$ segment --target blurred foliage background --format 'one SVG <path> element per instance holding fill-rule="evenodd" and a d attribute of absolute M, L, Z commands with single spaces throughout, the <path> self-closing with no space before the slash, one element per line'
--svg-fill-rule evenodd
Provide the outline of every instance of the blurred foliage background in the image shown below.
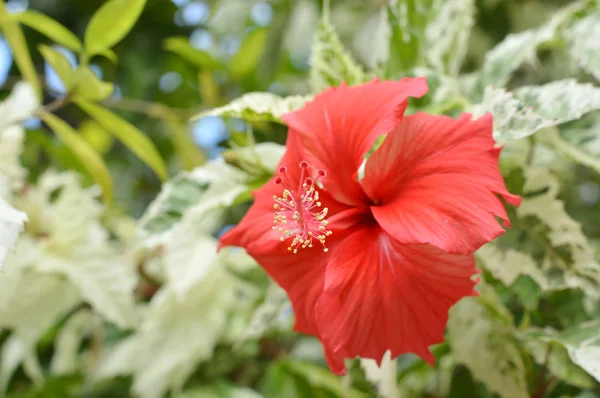
<path fill-rule="evenodd" d="M 598 37 L 599 9 L 597 1 L 533 0 L 450 0 L 459 15 L 445 15 L 456 34 L 458 59 L 454 64 L 427 47 L 423 34 L 428 9 L 439 10 L 443 2 L 435 0 L 261 0 L 147 0 L 131 29 L 115 45 L 90 58 L 76 54 L 74 41 L 40 32 L 39 20 L 19 21 L 34 70 L 27 77 L 20 65 L 6 14 L 0 14 L 0 92 L 6 98 L 23 78 L 40 81 L 42 108 L 22 123 L 26 130 L 20 162 L 27 171 L 26 182 L 15 185 L 13 203 L 31 218 L 14 256 L 6 261 L 5 270 L 20 270 L 0 281 L 0 385 L 10 397 L 320 397 L 555 397 L 600 398 L 599 246 L 600 238 L 600 143 L 598 131 L 600 44 L 584 39 Z M 232 250 L 213 258 L 216 237 L 241 218 L 249 204 L 249 191 L 268 180 L 282 150 L 286 132 L 273 101 L 253 99 L 235 109 L 220 108 L 251 92 L 268 92 L 282 97 L 308 96 L 343 79 L 357 84 L 373 76 L 396 79 L 408 75 L 428 75 L 431 92 L 409 108 L 453 115 L 466 110 L 493 111 L 499 139 L 506 147 L 501 168 L 510 190 L 530 200 L 524 210 L 510 209 L 514 227 L 503 238 L 479 252 L 484 279 L 481 301 L 466 301 L 451 318 L 448 343 L 433 348 L 439 363 L 433 369 L 412 355 L 403 355 L 388 374 L 367 361 L 353 360 L 349 376 L 341 379 L 327 371 L 318 341 L 290 332 L 291 311 L 285 296 L 245 254 Z M 9 15 L 33 11 L 52 17 L 83 41 L 93 16 L 108 2 L 100 0 L 2 0 Z M 393 32 L 391 42 L 380 37 L 390 11 L 404 6 L 417 17 Z M 93 75 L 73 76 L 69 67 L 88 67 Z M 292 97 L 282 108 L 300 107 L 303 97 Z M 211 264 L 206 281 L 197 274 L 211 260 Z M 470 336 L 471 322 L 479 322 L 478 336 Z M 322 26 L 325 13 L 335 30 Z M 102 185 L 104 201 L 91 185 Z M 95 161 L 104 159 L 108 173 Z M 259 163 L 247 149 L 258 152 Z M 105 108 L 121 118 L 102 113 Z M 559 80 L 559 86 L 542 86 Z"/>
<path fill-rule="evenodd" d="M 213 158 L 247 127 L 238 120 L 223 120 L 218 117 L 206 118 L 188 125 L 189 116 L 201 110 L 224 104 L 246 92 L 267 91 L 282 95 L 308 93 L 309 58 L 314 35 L 324 2 L 307 0 L 271 1 L 233 0 L 217 1 L 153 0 L 148 2 L 132 31 L 114 49 L 118 63 L 98 56 L 92 60 L 91 67 L 101 78 L 116 85 L 115 92 L 103 102 L 135 124 L 154 141 L 172 172 L 199 164 L 205 158 Z M 550 17 L 555 10 L 570 2 L 559 0 L 531 1 L 509 1 L 477 0 L 476 26 L 471 35 L 464 67 L 465 72 L 476 70 L 481 64 L 485 53 L 511 32 L 519 32 L 538 25 Z M 109 138 L 74 107 L 60 110 L 59 115 L 74 125 L 85 130 L 87 136 L 103 153 L 115 179 L 117 202 L 129 214 L 139 216 L 160 189 L 160 181 L 129 151 Z M 371 45 L 385 0 L 331 1 L 331 20 L 344 44 L 354 52 L 361 63 L 371 66 L 376 62 L 376 50 Z M 15 11 L 30 9 L 44 13 L 60 22 L 79 37 L 83 37 L 85 29 L 93 14 L 103 4 L 101 0 L 11 0 L 6 2 L 8 10 Z M 36 123 L 31 121 L 24 164 L 31 170 L 30 178 L 35 179 L 51 162 L 61 168 L 78 168 L 77 162 Z M 45 86 L 45 97 L 48 102 L 64 92 L 64 86 L 36 50 L 32 52 L 33 60 Z M 5 94 L 17 80 L 18 73 L 6 41 L 0 42 L 0 83 Z M 282 128 L 260 125 L 257 132 L 261 139 L 283 143 L 285 138 Z M 24 27 L 29 48 L 34 49 L 40 44 L 53 44 L 51 40 L 32 29 Z M 183 130 L 188 130 L 199 152 L 182 143 Z M 75 64 L 76 58 L 72 51 L 59 46 L 60 50 Z"/>

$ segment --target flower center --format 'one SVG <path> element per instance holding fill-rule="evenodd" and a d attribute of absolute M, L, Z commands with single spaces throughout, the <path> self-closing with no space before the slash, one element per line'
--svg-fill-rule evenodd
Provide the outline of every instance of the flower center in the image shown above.
<path fill-rule="evenodd" d="M 275 214 L 272 228 L 283 233 L 280 238 L 282 242 L 289 238 L 293 238 L 288 249 L 296 255 L 299 249 L 312 248 L 315 242 L 321 244 L 325 253 L 329 250 L 325 245 L 326 237 L 333 233 L 325 227 L 329 224 L 326 219 L 328 208 L 322 208 L 316 183 L 318 179 L 326 175 L 325 170 L 318 170 L 316 178 L 310 175 L 308 162 L 303 161 L 299 164 L 301 174 L 298 184 L 294 187 L 287 175 L 287 169 L 284 165 L 278 169 L 278 175 L 275 179 L 275 184 L 281 185 L 284 189 L 282 196 L 273 195 Z"/>

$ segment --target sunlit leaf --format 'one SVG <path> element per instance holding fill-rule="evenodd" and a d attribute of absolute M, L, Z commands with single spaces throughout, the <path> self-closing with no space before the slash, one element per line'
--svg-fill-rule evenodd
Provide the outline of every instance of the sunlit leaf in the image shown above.
<path fill-rule="evenodd" d="M 84 40 L 86 53 L 89 57 L 103 52 L 122 40 L 125 36 L 132 28 L 141 14 L 147 0 L 110 0 L 103 5 L 93 16 L 86 30 Z"/>
<path fill-rule="evenodd" d="M 103 57 L 104 57 L 110 61 L 114 64 L 116 64 L 118 61 L 118 57 L 116 53 L 112 50 L 110 49 L 106 49 L 96 54 Z"/>
<path fill-rule="evenodd" d="M 174 121 L 167 121 L 165 122 L 169 129 L 174 148 L 178 156 L 181 163 L 181 168 L 185 170 L 190 170 L 203 164 L 205 160 L 205 155 L 198 146 L 194 143 L 188 126 L 182 123 Z"/>
<path fill-rule="evenodd" d="M 45 14 L 30 9 L 20 13 L 11 14 L 11 18 L 43 34 L 55 42 L 76 52 L 79 52 L 82 48 L 82 44 L 75 34 L 70 31 L 60 23 Z"/>
<path fill-rule="evenodd" d="M 219 67 L 219 64 L 210 53 L 192 47 L 188 37 L 169 37 L 163 43 L 163 47 L 167 50 L 180 56 L 188 62 L 199 68 L 215 69 Z"/>
<path fill-rule="evenodd" d="M 0 1 L 0 24 L 3 33 L 11 48 L 16 63 L 24 79 L 29 82 L 36 93 L 38 98 L 41 98 L 41 85 L 34 65 L 32 61 L 26 41 L 21 28 L 17 22 L 11 19 L 7 11 L 4 1 Z"/>
<path fill-rule="evenodd" d="M 141 159 L 153 169 L 159 177 L 164 181 L 167 177 L 167 170 L 163 160 L 158 151 L 150 139 L 134 126 L 105 108 L 88 101 L 81 99 L 75 101 L 80 108 L 93 118 L 108 131 L 113 134 Z"/>
<path fill-rule="evenodd" d="M 91 147 L 89 143 L 78 134 L 74 129 L 61 119 L 49 113 L 45 113 L 40 116 L 55 133 L 59 138 L 77 157 L 96 182 L 102 189 L 104 197 L 108 203 L 112 200 L 113 190 L 113 185 L 112 178 L 104 161 L 98 153 Z"/>
<path fill-rule="evenodd" d="M 38 47 L 40 52 L 46 61 L 52 68 L 60 78 L 64 85 L 67 91 L 69 91 L 73 84 L 74 73 L 73 68 L 70 62 L 63 54 L 52 47 L 42 44 Z"/>
<path fill-rule="evenodd" d="M 74 72 L 72 78 L 72 94 L 73 98 L 78 99 L 95 100 L 97 101 L 106 99 L 110 96 L 114 89 L 114 85 L 111 83 L 105 82 L 99 79 L 97 75 L 87 66 L 79 66 Z"/>
<path fill-rule="evenodd" d="M 79 133 L 99 154 L 103 155 L 111 149 L 114 143 L 114 137 L 95 121 L 91 119 L 86 119 L 80 123 L 77 129 Z"/>
<path fill-rule="evenodd" d="M 260 28 L 252 31 L 244 38 L 237 53 L 233 57 L 230 62 L 230 71 L 232 75 L 240 77 L 240 76 L 244 76 L 256 69 L 256 67 L 264 51 L 266 40 L 268 36 L 268 30 L 264 28 Z"/>

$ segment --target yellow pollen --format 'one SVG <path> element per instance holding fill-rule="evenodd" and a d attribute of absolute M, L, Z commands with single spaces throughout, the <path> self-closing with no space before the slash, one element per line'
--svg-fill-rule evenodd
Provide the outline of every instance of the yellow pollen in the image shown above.
<path fill-rule="evenodd" d="M 281 196 L 274 195 L 273 200 L 275 201 L 274 208 L 273 229 L 281 231 L 280 241 L 284 241 L 291 237 L 292 239 L 287 249 L 296 255 L 300 249 L 312 248 L 315 240 L 322 245 L 324 253 L 329 251 L 325 244 L 326 237 L 331 235 L 331 231 L 327 229 L 327 221 L 328 207 L 322 208 L 322 204 L 319 200 L 319 193 L 315 184 L 319 178 L 326 175 L 323 170 L 319 170 L 316 179 L 307 175 L 310 167 L 306 162 L 300 162 L 301 174 L 297 184 L 292 184 L 287 175 L 285 166 L 279 169 L 280 176 L 276 177 L 275 182 L 284 188 Z M 281 228 L 286 223 L 286 229 Z"/>

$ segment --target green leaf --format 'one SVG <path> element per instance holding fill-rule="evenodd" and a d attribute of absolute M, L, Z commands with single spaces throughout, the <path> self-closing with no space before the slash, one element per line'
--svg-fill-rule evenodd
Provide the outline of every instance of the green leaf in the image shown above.
<path fill-rule="evenodd" d="M 220 67 L 219 63 L 214 59 L 210 53 L 195 48 L 191 46 L 188 37 L 171 37 L 164 40 L 163 46 L 166 50 L 178 55 L 188 62 L 199 68 L 216 69 Z"/>
<path fill-rule="evenodd" d="M 114 85 L 111 83 L 102 81 L 98 77 L 88 66 L 80 65 L 74 72 L 72 78 L 72 90 L 71 95 L 76 99 L 94 100 L 97 101 L 103 100 L 109 97 L 112 93 L 114 89 Z"/>
<path fill-rule="evenodd" d="M 249 388 L 240 387 L 225 383 L 220 383 L 211 386 L 195 388 L 187 391 L 177 398 L 264 398 L 255 391 Z"/>
<path fill-rule="evenodd" d="M 551 82 L 542 86 L 523 86 L 512 93 L 504 90 L 490 87 L 486 89 L 482 103 L 476 107 L 475 113 L 480 114 L 491 112 L 494 118 L 494 137 L 498 142 L 503 143 L 513 140 L 518 140 L 531 135 L 542 129 L 550 127 L 581 118 L 586 113 L 600 109 L 600 89 L 590 84 L 581 84 L 572 79 Z"/>
<path fill-rule="evenodd" d="M 203 117 L 214 115 L 219 116 L 240 118 L 250 122 L 265 121 L 270 121 L 282 123 L 281 117 L 285 114 L 301 108 L 313 98 L 310 96 L 291 96 L 283 98 L 274 94 L 266 92 L 251 92 L 243 95 L 224 106 L 200 113 L 194 116 L 191 120 L 197 120 Z"/>
<path fill-rule="evenodd" d="M 68 93 L 73 85 L 73 68 L 69 60 L 61 53 L 52 47 L 43 44 L 39 45 L 39 50 L 43 57 L 59 76 L 65 87 Z"/>
<path fill-rule="evenodd" d="M 112 178 L 104 161 L 95 150 L 91 147 L 87 141 L 79 136 L 76 131 L 65 122 L 57 117 L 49 113 L 43 113 L 41 116 L 42 120 L 51 128 L 63 143 L 72 151 L 82 164 L 88 171 L 94 180 L 102 189 L 105 200 L 108 202 L 112 201 L 113 191 L 113 185 Z"/>
<path fill-rule="evenodd" d="M 27 10 L 20 13 L 12 14 L 11 18 L 18 22 L 38 31 L 55 42 L 76 52 L 80 52 L 82 48 L 82 44 L 75 34 L 74 34 L 61 24 L 52 18 L 42 13 L 32 10 Z"/>
<path fill-rule="evenodd" d="M 592 388 L 595 384 L 593 379 L 579 366 L 573 363 L 566 347 L 557 333 L 551 330 L 544 331 L 532 329 L 526 331 L 522 337 L 524 345 L 527 350 L 538 364 L 547 366 L 550 372 L 569 384 L 582 388 Z"/>
<path fill-rule="evenodd" d="M 543 44 L 552 41 L 555 37 L 559 29 L 572 18 L 572 16 L 586 6 L 587 0 L 582 0 L 573 3 L 555 12 L 549 21 L 537 28 L 517 33 L 510 34 L 500 43 L 486 54 L 484 60 L 481 71 L 481 87 L 486 88 L 489 84 L 498 87 L 504 87 L 509 80 L 513 72 L 519 68 L 523 63 L 527 62 L 531 63 L 535 60 L 537 48 Z"/>
<path fill-rule="evenodd" d="M 499 302 L 498 298 L 491 297 L 496 293 L 485 291 L 480 298 L 465 298 L 451 308 L 447 328 L 447 339 L 451 347 L 456 362 L 465 366 L 469 369 L 475 379 L 483 382 L 491 394 L 495 393 L 504 398 L 529 398 L 526 378 L 525 367 L 515 335 L 510 314 Z"/>
<path fill-rule="evenodd" d="M 166 166 L 158 151 L 150 139 L 134 126 L 128 122 L 106 109 L 100 106 L 82 99 L 75 100 L 77 105 L 108 131 L 112 133 L 143 161 L 154 170 L 161 180 L 167 179 L 167 171 Z"/>
<path fill-rule="evenodd" d="M 233 57 L 230 62 L 230 73 L 235 76 L 242 77 L 255 70 L 258 63 L 265 49 L 266 40 L 268 36 L 268 29 L 264 28 L 260 28 L 252 31 L 244 38 L 238 51 Z"/>
<path fill-rule="evenodd" d="M 600 12 L 596 12 L 578 21 L 565 32 L 565 37 L 567 42 L 570 55 L 584 70 L 593 75 L 596 79 L 600 81 L 600 46 L 596 38 L 600 37 Z"/>
<path fill-rule="evenodd" d="M 31 58 L 26 41 L 21 28 L 18 23 L 12 20 L 6 9 L 4 1 L 0 1 L 0 24 L 3 33 L 12 51 L 16 63 L 25 80 L 29 82 L 37 94 L 38 98 L 41 98 L 42 94 L 40 82 L 34 65 Z"/>
<path fill-rule="evenodd" d="M 113 46 L 123 39 L 132 28 L 141 14 L 147 0 L 110 0 L 103 5 L 93 16 L 86 30 L 84 40 L 86 53 L 88 57 L 101 53 Z"/>
<path fill-rule="evenodd" d="M 114 143 L 114 137 L 95 121 L 91 119 L 86 119 L 80 123 L 77 129 L 79 133 L 99 154 L 104 155 L 111 149 Z"/>
<path fill-rule="evenodd" d="M 350 398 L 366 398 L 367 394 L 361 392 L 354 389 L 349 389 L 348 393 L 345 395 L 344 387 L 340 379 L 333 374 L 327 369 L 311 363 L 297 361 L 285 360 L 280 362 L 285 370 L 307 381 L 311 388 L 318 388 L 323 389 L 339 396 L 347 396 Z"/>
<path fill-rule="evenodd" d="M 346 51 L 341 41 L 330 22 L 327 11 L 323 16 L 314 37 L 311 58 L 311 63 L 310 80 L 312 91 L 316 93 L 321 91 L 330 86 L 337 86 L 343 81 L 350 85 L 357 85 L 365 82 L 367 78 L 363 70 Z"/>
<path fill-rule="evenodd" d="M 98 53 L 99 56 L 103 56 L 114 64 L 116 64 L 118 61 L 118 57 L 116 53 L 110 49 L 106 49 Z"/>
<path fill-rule="evenodd" d="M 202 165 L 205 161 L 205 156 L 201 149 L 195 144 L 191 136 L 191 134 L 187 124 L 175 121 L 165 121 L 170 133 L 174 148 L 181 163 L 181 168 L 185 170 L 189 170 Z"/>
<path fill-rule="evenodd" d="M 389 59 L 387 67 L 387 75 L 394 78 L 399 76 L 404 72 L 414 67 L 423 63 L 422 58 L 425 52 L 424 48 L 425 44 L 425 32 L 427 24 L 432 17 L 436 15 L 442 4 L 441 0 L 427 0 L 423 1 L 411 0 L 391 0 L 387 7 L 388 22 L 390 29 Z"/>
<path fill-rule="evenodd" d="M 425 52 L 428 62 L 438 71 L 449 76 L 458 76 L 463 61 L 467 52 L 469 39 L 471 30 L 474 24 L 475 0 L 448 0 L 442 4 L 434 18 L 428 23 L 425 31 L 426 41 Z"/>

